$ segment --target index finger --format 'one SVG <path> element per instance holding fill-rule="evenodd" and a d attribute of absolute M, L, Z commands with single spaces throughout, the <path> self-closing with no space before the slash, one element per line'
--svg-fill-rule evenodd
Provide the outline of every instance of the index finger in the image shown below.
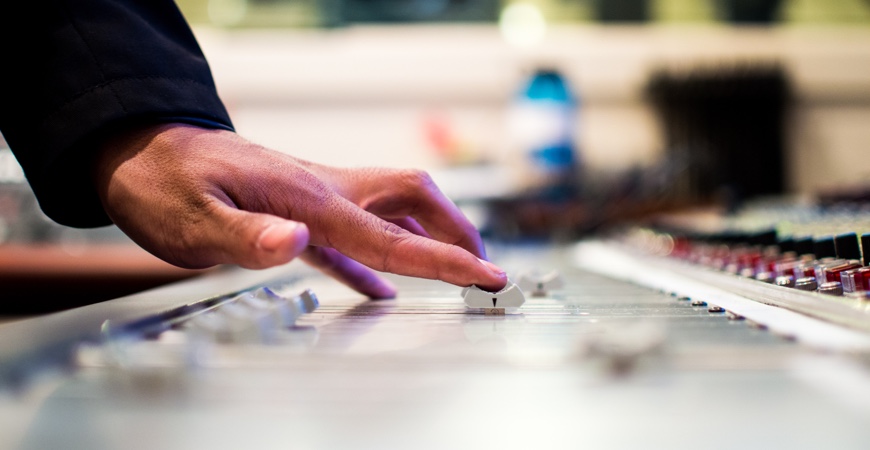
<path fill-rule="evenodd" d="M 462 212 L 438 187 L 427 172 L 415 170 L 407 170 L 395 174 L 391 177 L 378 177 L 381 182 L 378 188 L 380 192 L 376 199 L 367 205 L 366 210 L 378 216 L 396 219 L 391 215 L 400 214 L 410 216 L 420 224 L 431 237 L 441 242 L 461 247 L 479 258 L 486 259 L 485 249 L 477 229 Z M 396 208 L 397 204 L 408 205 L 404 208 Z"/>
<path fill-rule="evenodd" d="M 484 289 L 497 290 L 503 288 L 507 281 L 506 273 L 493 265 L 487 266 L 476 255 L 461 247 L 416 235 L 395 224 L 391 223 L 363 210 L 344 198 L 336 198 L 332 203 L 331 213 L 323 215 L 312 237 L 312 242 L 319 245 L 327 245 L 373 269 L 403 275 L 440 280 L 460 286 L 477 285 Z"/>

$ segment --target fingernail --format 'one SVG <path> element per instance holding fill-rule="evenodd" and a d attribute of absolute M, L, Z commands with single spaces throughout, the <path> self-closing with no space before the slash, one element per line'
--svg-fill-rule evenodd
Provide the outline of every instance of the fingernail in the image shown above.
<path fill-rule="evenodd" d="M 505 276 L 505 271 L 491 262 L 481 259 L 479 259 L 480 262 L 492 272 L 498 276 L 501 277 Z"/>
<path fill-rule="evenodd" d="M 269 225 L 259 236 L 257 243 L 258 248 L 268 251 L 276 251 L 294 234 L 299 227 L 298 222 L 286 221 L 287 222 Z"/>

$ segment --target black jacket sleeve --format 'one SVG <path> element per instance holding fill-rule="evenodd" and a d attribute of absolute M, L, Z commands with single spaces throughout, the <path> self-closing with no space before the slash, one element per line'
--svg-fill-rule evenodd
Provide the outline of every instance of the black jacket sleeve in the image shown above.
<path fill-rule="evenodd" d="M 0 1 L 0 129 L 23 168 L 44 212 L 59 223 L 82 228 L 110 224 L 93 186 L 90 165 L 95 143 L 113 131 L 134 124 L 178 120 L 201 125 L 233 129 L 229 117 L 217 94 L 208 65 L 187 23 L 172 0 L 68 0 L 16 1 Z"/>

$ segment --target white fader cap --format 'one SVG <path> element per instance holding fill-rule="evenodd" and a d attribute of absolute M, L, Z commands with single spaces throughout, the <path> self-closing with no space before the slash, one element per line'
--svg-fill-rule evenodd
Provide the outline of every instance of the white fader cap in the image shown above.
<path fill-rule="evenodd" d="M 485 291 L 476 286 L 467 287 L 462 290 L 462 294 L 466 305 L 470 308 L 482 308 L 487 309 L 498 308 L 502 309 L 507 308 L 518 308 L 524 304 L 525 298 L 521 289 L 514 283 L 509 281 L 503 289 L 497 292 L 491 292 Z"/>
<path fill-rule="evenodd" d="M 564 287 L 564 282 L 559 272 L 555 270 L 549 272 L 535 271 L 528 272 L 523 274 L 519 277 L 518 284 L 523 291 L 530 292 L 533 297 L 543 297 L 549 295 L 550 291 L 557 290 Z"/>

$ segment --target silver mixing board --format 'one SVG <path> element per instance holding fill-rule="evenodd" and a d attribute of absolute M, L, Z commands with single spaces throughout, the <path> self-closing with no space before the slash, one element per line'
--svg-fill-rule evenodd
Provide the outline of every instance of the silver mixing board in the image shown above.
<path fill-rule="evenodd" d="M 727 287 L 634 255 L 610 244 L 593 242 L 567 247 L 490 247 L 490 257 L 513 275 L 529 269 L 559 269 L 565 285 L 541 297 L 528 297 L 521 309 L 497 316 L 466 309 L 457 287 L 434 281 L 392 277 L 401 290 L 396 300 L 370 301 L 297 263 L 263 272 L 231 271 L 60 314 L 0 326 L 0 354 L 6 391 L 0 399 L 0 448 L 47 449 L 265 449 L 626 448 L 868 448 L 870 436 L 870 333 L 756 301 Z M 246 329 L 218 334 L 204 318 L 264 294 L 296 308 L 290 324 L 248 322 Z M 313 292 L 320 305 L 306 304 L 305 290 Z"/>

